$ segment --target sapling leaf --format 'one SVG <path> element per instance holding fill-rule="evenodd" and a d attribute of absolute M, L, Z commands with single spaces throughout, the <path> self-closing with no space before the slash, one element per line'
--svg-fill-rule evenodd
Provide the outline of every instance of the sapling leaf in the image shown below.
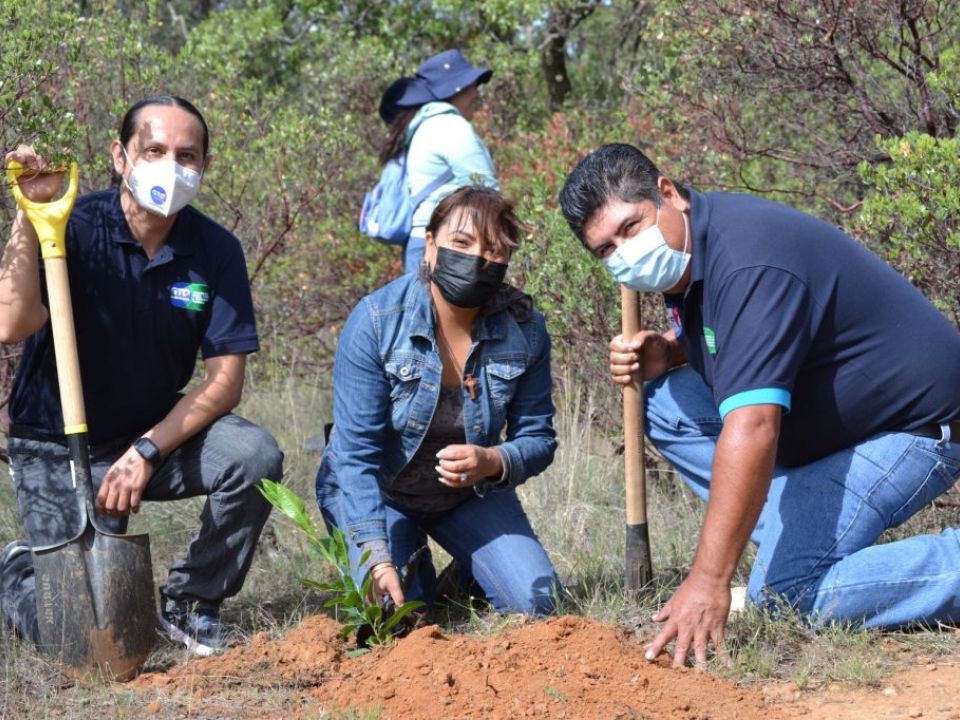
<path fill-rule="evenodd" d="M 375 628 L 381 621 L 383 613 L 382 609 L 379 604 L 371 604 L 366 607 L 364 613 L 369 624 Z"/>
<path fill-rule="evenodd" d="M 398 607 L 391 616 L 384 624 L 382 631 L 388 633 L 396 626 L 399 621 L 412 612 L 424 606 L 424 602 L 420 600 L 411 600 Z"/>
<path fill-rule="evenodd" d="M 259 490 L 267 500 L 282 513 L 291 519 L 312 538 L 316 538 L 317 534 L 311 519 L 302 500 L 293 491 L 279 483 L 263 478 Z"/>

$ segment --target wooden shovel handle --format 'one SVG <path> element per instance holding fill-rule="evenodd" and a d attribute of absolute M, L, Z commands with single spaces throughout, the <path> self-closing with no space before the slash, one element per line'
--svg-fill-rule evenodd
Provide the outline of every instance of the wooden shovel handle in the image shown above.
<path fill-rule="evenodd" d="M 653 576 L 647 517 L 646 483 L 644 460 L 644 403 L 642 387 L 643 365 L 632 377 L 631 381 L 623 390 L 626 530 L 625 557 L 625 586 L 628 591 L 637 592 L 650 585 Z M 621 285 L 622 335 L 628 340 L 634 337 L 641 329 L 640 294 Z"/>
<path fill-rule="evenodd" d="M 623 400 L 626 490 L 626 519 L 628 526 L 647 522 L 645 470 L 643 460 L 644 451 L 642 373 L 642 368 L 633 374 L 629 385 L 623 387 Z M 621 285 L 622 319 L 622 333 L 625 340 L 633 338 L 640 330 L 640 306 L 639 293 Z"/>
<path fill-rule="evenodd" d="M 85 413 L 73 315 L 66 257 L 45 260 L 49 309 L 53 335 L 58 380 L 64 424 L 64 432 L 68 435 L 87 432 Z"/>
<path fill-rule="evenodd" d="M 46 274 L 48 298 L 65 434 L 69 435 L 87 432 L 67 266 L 65 238 L 67 223 L 78 193 L 78 166 L 74 161 L 69 168 L 69 184 L 62 198 L 48 202 L 31 201 L 22 194 L 17 181 L 24 170 L 20 163 L 10 162 L 7 173 L 15 199 L 30 221 L 38 235 Z"/>

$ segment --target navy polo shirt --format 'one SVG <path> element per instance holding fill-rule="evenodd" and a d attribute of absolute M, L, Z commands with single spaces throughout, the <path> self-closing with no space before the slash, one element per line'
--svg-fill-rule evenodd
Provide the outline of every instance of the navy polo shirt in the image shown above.
<path fill-rule="evenodd" d="M 252 301 L 243 253 L 238 239 L 208 217 L 188 206 L 179 212 L 166 243 L 150 261 L 141 246 L 132 238 L 120 205 L 119 193 L 113 189 L 79 197 L 69 220 L 66 239 L 68 268 L 89 437 L 92 444 L 137 436 L 164 418 L 180 398 L 179 393 L 193 376 L 199 351 L 203 358 L 257 351 L 258 345 Z M 14 433 L 41 438 L 63 438 L 63 430 L 51 329 L 49 323 L 27 341 L 9 405 Z"/>
<path fill-rule="evenodd" d="M 780 404 L 784 409 L 777 458 L 782 465 L 805 464 L 881 432 L 911 429 L 960 417 L 960 334 L 916 288 L 871 252 L 833 226 L 788 206 L 748 195 L 691 192 L 691 225 L 693 254 L 690 284 L 682 296 L 666 296 L 668 312 L 692 366 L 701 374 L 712 391 L 722 417 L 736 408 L 758 404 Z"/>

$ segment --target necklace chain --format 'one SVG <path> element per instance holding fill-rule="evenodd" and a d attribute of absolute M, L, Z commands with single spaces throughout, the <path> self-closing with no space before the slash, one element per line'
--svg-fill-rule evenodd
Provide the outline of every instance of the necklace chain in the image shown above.
<path fill-rule="evenodd" d="M 437 336 L 448 355 L 453 362 L 454 368 L 462 379 L 465 369 L 467 357 L 464 358 L 463 362 L 460 362 L 446 339 L 445 334 L 439 326 L 438 327 Z"/>
<path fill-rule="evenodd" d="M 466 363 L 469 356 L 469 348 L 466 356 L 462 362 L 459 361 L 448 342 L 442 329 L 438 323 L 437 328 L 437 336 L 453 363 L 458 375 L 461 387 L 466 387 L 473 401 L 478 399 L 477 386 L 477 381 L 475 377 L 478 362 L 478 358 L 475 358 L 473 372 L 466 374 Z"/>

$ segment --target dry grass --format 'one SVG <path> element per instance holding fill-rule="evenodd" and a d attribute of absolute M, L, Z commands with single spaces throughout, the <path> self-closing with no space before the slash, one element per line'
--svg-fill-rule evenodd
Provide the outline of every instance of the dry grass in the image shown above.
<path fill-rule="evenodd" d="M 617 454 L 618 438 L 607 435 L 591 422 L 598 415 L 596 395 L 575 381 L 560 381 L 557 392 L 559 449 L 552 467 L 520 489 L 530 518 L 565 583 L 564 610 L 633 628 L 639 640 L 653 631 L 649 618 L 656 606 L 675 588 L 693 555 L 703 508 L 672 471 L 650 455 L 648 476 L 649 516 L 656 585 L 655 592 L 637 602 L 623 593 L 624 506 L 622 456 Z M 891 643 L 931 657 L 957 651 L 957 640 L 951 627 L 895 635 L 839 628 L 814 633 L 788 612 L 777 620 L 750 608 L 731 622 L 729 634 L 734 666 L 714 669 L 742 683 L 782 677 L 807 688 L 833 680 L 862 685 L 876 682 L 894 663 L 885 647 Z M 236 626 L 241 636 L 266 631 L 279 634 L 307 614 L 322 612 L 320 596 L 300 586 L 298 577 L 324 578 L 327 571 L 292 524 L 275 514 L 268 523 L 244 591 L 224 605 L 224 619 Z M 5 635 L 0 642 L 1 675 L 0 718 L 126 718 L 142 715 L 143 699 L 115 686 L 66 686 L 55 669 L 28 647 Z M 242 414 L 273 430 L 286 453 L 285 482 L 310 503 L 323 423 L 329 418 L 328 392 L 307 381 L 280 380 L 248 387 Z M 167 565 L 186 546 L 196 527 L 202 500 L 149 504 L 131 529 L 150 532 L 157 582 L 162 582 Z M 480 610 L 455 608 L 438 614 L 436 620 L 453 628 L 484 633 L 497 632 L 507 621 Z M 923 512 L 898 533 L 918 533 L 960 523 L 956 507 L 935 507 Z M 0 484 L 0 543 L 20 534 L 11 484 Z M 183 660 L 185 651 L 162 643 L 149 659 L 148 668 L 159 669 Z M 221 717 L 172 702 L 158 707 L 152 717 Z M 317 718 L 359 718 L 348 710 L 336 714 L 327 710 Z M 282 687 L 275 692 L 278 712 L 284 707 Z M 260 707 L 273 701 L 259 694 Z M 744 581 L 749 557 L 740 567 Z M 443 553 L 436 552 L 436 563 L 443 564 Z"/>

